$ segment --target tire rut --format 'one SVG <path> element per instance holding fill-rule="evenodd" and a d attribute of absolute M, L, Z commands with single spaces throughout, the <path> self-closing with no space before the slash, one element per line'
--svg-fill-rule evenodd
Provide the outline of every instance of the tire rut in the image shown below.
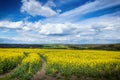
<path fill-rule="evenodd" d="M 0 78 L 5 78 L 3 77 L 9 76 L 13 73 L 15 69 L 11 70 L 8 72 L 0 75 Z"/>
<path fill-rule="evenodd" d="M 38 72 L 33 76 L 31 80 L 44 80 L 45 76 L 45 72 L 46 64 L 45 60 L 41 57 L 42 61 L 42 66 Z"/>

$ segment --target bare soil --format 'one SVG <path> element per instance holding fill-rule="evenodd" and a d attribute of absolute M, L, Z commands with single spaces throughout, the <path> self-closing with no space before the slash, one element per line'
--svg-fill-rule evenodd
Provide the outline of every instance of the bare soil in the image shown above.
<path fill-rule="evenodd" d="M 78 80 L 76 76 L 72 76 L 70 79 L 66 79 L 62 76 L 61 76 L 59 72 L 58 74 L 57 72 L 56 77 L 46 75 L 45 73 L 46 63 L 44 59 L 42 59 L 42 66 L 38 72 L 30 79 L 33 80 Z"/>
<path fill-rule="evenodd" d="M 0 74 L 0 78 L 3 78 L 10 75 L 11 74 L 12 74 L 15 69 L 11 70 L 3 74 Z"/>
<path fill-rule="evenodd" d="M 89 78 L 81 77 L 83 78 L 78 78 L 78 77 L 73 75 L 69 78 L 66 78 L 60 75 L 60 73 L 57 73 L 55 77 L 51 76 L 53 75 L 49 76 L 51 75 L 46 75 L 45 73 L 46 63 L 44 59 L 42 59 L 42 66 L 38 72 L 30 79 L 33 80 L 92 80 L 94 79 L 87 77 Z"/>

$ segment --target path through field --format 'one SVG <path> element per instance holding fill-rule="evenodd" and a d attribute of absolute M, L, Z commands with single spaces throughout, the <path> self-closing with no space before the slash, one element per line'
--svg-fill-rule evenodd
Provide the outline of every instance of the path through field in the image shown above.
<path fill-rule="evenodd" d="M 57 80 L 57 79 L 51 76 L 48 76 L 45 74 L 46 62 L 41 56 L 42 62 L 42 66 L 38 72 L 30 79 L 33 80 Z"/>
<path fill-rule="evenodd" d="M 12 69 L 14 70 L 11 70 L 5 73 L 0 75 L 0 79 L 10 76 L 14 71 L 16 69 Z"/>
<path fill-rule="evenodd" d="M 42 61 L 42 66 L 39 71 L 35 74 L 31 80 L 43 80 L 45 77 L 45 71 L 46 63 L 44 59 L 42 58 L 41 57 Z"/>
<path fill-rule="evenodd" d="M 0 75 L 0 78 L 3 78 L 11 74 L 12 72 L 13 71 L 6 73 Z"/>

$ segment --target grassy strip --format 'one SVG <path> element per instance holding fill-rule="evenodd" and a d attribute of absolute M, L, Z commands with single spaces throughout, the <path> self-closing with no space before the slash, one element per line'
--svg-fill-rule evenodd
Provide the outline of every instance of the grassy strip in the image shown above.
<path fill-rule="evenodd" d="M 36 53 L 30 53 L 30 55 L 29 53 L 27 57 L 23 59 L 22 64 L 18 66 L 14 72 L 11 77 L 13 78 L 17 78 L 19 80 L 27 80 L 31 79 L 31 78 L 33 75 L 34 74 L 37 72 L 41 65 L 41 61 L 40 56 Z"/>

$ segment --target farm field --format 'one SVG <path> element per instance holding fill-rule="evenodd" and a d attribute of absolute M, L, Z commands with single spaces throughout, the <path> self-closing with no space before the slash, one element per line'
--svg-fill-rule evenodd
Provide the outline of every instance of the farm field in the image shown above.
<path fill-rule="evenodd" d="M 118 51 L 112 51 L 94 50 L 71 50 L 53 49 L 29 49 L 11 48 L 1 48 L 0 51 L 0 80 L 42 80 L 120 80 L 120 52 Z"/>

